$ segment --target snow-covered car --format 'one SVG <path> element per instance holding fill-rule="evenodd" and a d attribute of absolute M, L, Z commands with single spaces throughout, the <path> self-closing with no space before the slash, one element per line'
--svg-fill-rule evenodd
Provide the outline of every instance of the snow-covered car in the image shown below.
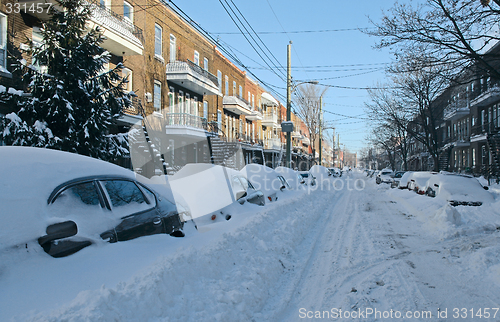
<path fill-rule="evenodd" d="M 291 188 L 292 190 L 296 190 L 306 185 L 306 182 L 304 178 L 296 171 L 292 169 L 285 167 L 278 167 L 274 170 L 285 179 Z"/>
<path fill-rule="evenodd" d="M 306 185 L 315 186 L 316 184 L 316 177 L 313 175 L 308 171 L 299 171 L 300 176 L 305 180 Z"/>
<path fill-rule="evenodd" d="M 452 174 L 436 174 L 429 178 L 426 184 L 426 194 L 431 197 L 436 197 L 444 199 L 450 203 L 453 206 L 463 205 L 468 206 L 480 206 L 486 202 L 492 202 L 494 199 L 491 193 L 487 192 L 488 187 L 483 187 L 476 178 L 471 176 Z"/>
<path fill-rule="evenodd" d="M 391 188 L 395 188 L 399 186 L 399 183 L 401 179 L 405 173 L 405 171 L 396 171 L 392 177 L 391 184 Z"/>
<path fill-rule="evenodd" d="M 284 177 L 271 168 L 263 165 L 257 164 L 248 164 L 240 171 L 252 184 L 256 189 L 262 191 L 266 199 L 270 201 L 274 201 L 278 200 L 278 194 L 286 190 L 292 189 Z"/>
<path fill-rule="evenodd" d="M 413 172 L 409 175 L 408 180 L 408 184 L 407 186 L 408 190 L 414 191 L 421 195 L 425 194 L 427 181 L 433 176 L 437 174 L 437 172 L 421 171 L 417 171 L 419 172 Z"/>
<path fill-rule="evenodd" d="M 408 188 L 408 184 L 411 176 L 413 172 L 412 171 L 408 171 L 403 174 L 403 175 L 399 180 L 398 188 L 401 189 L 406 189 Z"/>
<path fill-rule="evenodd" d="M 341 176 L 341 172 L 340 169 L 333 167 L 335 168 L 328 168 L 328 169 L 332 175 L 332 176 L 336 177 L 340 177 Z"/>
<path fill-rule="evenodd" d="M 130 240 L 138 237 L 156 234 L 168 234 L 178 237 L 185 235 L 182 231 L 184 215 L 190 216 L 185 208 L 178 208 L 168 193 L 160 194 L 149 186 L 149 180 L 129 170 L 110 163 L 88 157 L 66 152 L 40 148 L 0 146 L 0 178 L 1 229 L 0 236 L 0 248 L 21 247 L 28 249 L 41 246 L 45 252 L 54 257 L 62 257 L 70 255 L 90 245 L 106 241 L 113 242 Z"/>
<path fill-rule="evenodd" d="M 167 177 L 168 182 L 174 194 L 180 195 L 190 210 L 192 219 L 198 227 L 208 224 L 221 221 L 226 221 L 232 218 L 234 211 L 242 210 L 238 207 L 234 207 L 234 205 L 240 206 L 246 203 L 255 204 L 261 206 L 265 206 L 265 199 L 263 193 L 255 188 L 241 172 L 218 165 L 198 163 L 199 164 L 187 164 L 175 174 Z"/>
<path fill-rule="evenodd" d="M 310 168 L 309 172 L 317 179 L 321 179 L 319 180 L 325 179 L 332 176 L 332 174 L 326 167 L 319 165 L 314 165 Z"/>
<path fill-rule="evenodd" d="M 391 183 L 394 172 L 390 169 L 383 169 L 379 171 L 375 179 L 377 184 L 386 183 Z"/>

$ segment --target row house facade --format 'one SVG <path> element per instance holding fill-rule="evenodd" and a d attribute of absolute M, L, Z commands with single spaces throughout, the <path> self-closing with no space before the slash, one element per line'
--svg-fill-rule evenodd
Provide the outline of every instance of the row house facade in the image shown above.
<path fill-rule="evenodd" d="M 451 87 L 444 91 L 434 102 L 434 108 L 442 111 L 441 117 L 437 131 L 440 147 L 439 162 L 438 169 L 448 171 L 474 174 L 491 175 L 498 177 L 500 175 L 499 160 L 500 139 L 499 135 L 500 123 L 500 82 L 485 72 L 477 71 L 472 67 L 468 76 L 472 80 L 465 84 Z M 421 143 L 412 140 L 409 149 L 409 169 L 414 170 L 432 170 L 434 166 L 432 160 Z M 498 44 L 489 51 L 493 54 L 500 52 L 500 46 Z"/>
<path fill-rule="evenodd" d="M 137 137 L 130 143 L 131 151 L 130 157 L 120 161 L 121 165 L 132 168 L 148 176 L 160 173 L 173 173 L 185 164 L 201 162 L 221 164 L 238 169 L 249 163 L 257 163 L 275 167 L 281 164 L 284 156 L 284 139 L 280 125 L 286 118 L 286 108 L 254 80 L 236 66 L 219 51 L 215 43 L 197 31 L 192 24 L 176 13 L 165 1 L 151 1 L 147 4 L 130 0 L 101 0 L 92 2 L 92 14 L 87 28 L 99 26 L 106 39 L 101 46 L 110 52 L 112 58 L 105 69 L 114 68 L 119 62 L 124 66 L 122 73 L 128 80 L 127 91 L 134 95 L 132 108 L 127 109 L 114 130 L 121 132 L 133 131 Z M 11 0 L 2 0 L 0 11 L 1 44 L 0 51 L 0 84 L 6 86 L 14 84 L 7 62 L 7 52 L 21 51 L 28 61 L 27 50 L 30 42 L 43 45 L 40 32 L 43 21 L 50 18 L 46 13 L 8 11 L 8 3 L 13 4 Z M 308 132 L 301 120 L 294 115 L 294 122 L 298 130 L 294 135 L 294 153 L 308 155 Z M 35 0 L 20 0 L 28 5 L 39 3 Z"/>

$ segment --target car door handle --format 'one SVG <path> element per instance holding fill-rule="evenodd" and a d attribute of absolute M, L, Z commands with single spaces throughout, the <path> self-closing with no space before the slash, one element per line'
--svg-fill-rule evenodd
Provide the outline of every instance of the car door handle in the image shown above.
<path fill-rule="evenodd" d="M 155 217 L 153 220 L 153 224 L 156 225 L 160 225 L 162 223 L 162 219 L 159 217 Z"/>

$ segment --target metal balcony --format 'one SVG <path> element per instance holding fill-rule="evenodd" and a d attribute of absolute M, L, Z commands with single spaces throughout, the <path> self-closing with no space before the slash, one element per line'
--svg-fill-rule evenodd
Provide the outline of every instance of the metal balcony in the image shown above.
<path fill-rule="evenodd" d="M 272 128 L 278 127 L 278 115 L 274 113 L 265 113 L 263 116 L 262 120 L 261 122 L 263 126 L 270 127 L 274 127 Z"/>
<path fill-rule="evenodd" d="M 217 77 L 207 71 L 189 60 L 185 61 L 187 62 L 177 61 L 168 63 L 166 67 L 166 72 L 167 80 L 194 92 L 201 95 L 222 95 L 219 90 Z"/>
<path fill-rule="evenodd" d="M 500 100 L 500 84 L 497 82 L 486 82 L 478 91 L 474 93 L 475 98 L 471 100 L 470 105 L 472 107 L 483 107 L 491 104 L 496 102 Z"/>
<path fill-rule="evenodd" d="M 100 26 L 101 32 L 105 39 L 101 45 L 105 49 L 116 56 L 133 55 L 142 55 L 144 39 L 142 30 L 126 19 L 122 16 L 105 7 L 96 4 L 90 3 L 91 15 L 87 25 L 88 30 Z M 50 19 L 50 12 L 48 9 L 51 5 L 53 9 L 61 11 L 63 9 L 56 0 L 44 0 L 43 3 L 38 0 L 18 0 L 22 6 L 26 5 L 28 7 L 34 4 L 34 8 L 39 8 L 44 10 L 39 10 L 27 11 L 27 13 L 38 18 L 43 21 Z"/>
<path fill-rule="evenodd" d="M 457 100 L 452 102 L 444 109 L 443 114 L 443 119 L 446 120 L 453 121 L 470 114 L 469 102 L 465 99 L 459 99 Z"/>
<path fill-rule="evenodd" d="M 224 96 L 223 99 L 223 105 L 224 109 L 228 110 L 236 114 L 248 116 L 252 114 L 253 112 L 251 111 L 249 103 L 245 100 L 239 97 L 235 96 Z"/>
<path fill-rule="evenodd" d="M 165 133 L 171 135 L 193 136 L 198 137 L 205 137 L 208 130 L 208 123 L 206 119 L 199 116 L 186 113 L 167 113 L 163 115 L 165 129 Z"/>
<path fill-rule="evenodd" d="M 253 110 L 251 115 L 246 116 L 246 119 L 253 121 L 258 120 L 262 120 L 263 116 L 262 114 L 262 110 L 259 108 L 254 110 Z"/>

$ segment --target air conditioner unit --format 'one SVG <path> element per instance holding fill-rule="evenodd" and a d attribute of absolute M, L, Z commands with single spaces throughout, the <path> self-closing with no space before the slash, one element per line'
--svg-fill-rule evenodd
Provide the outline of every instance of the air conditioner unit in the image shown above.
<path fill-rule="evenodd" d="M 152 94 L 150 92 L 146 92 L 148 93 L 145 93 L 145 98 L 146 102 L 151 103 L 153 100 Z"/>

